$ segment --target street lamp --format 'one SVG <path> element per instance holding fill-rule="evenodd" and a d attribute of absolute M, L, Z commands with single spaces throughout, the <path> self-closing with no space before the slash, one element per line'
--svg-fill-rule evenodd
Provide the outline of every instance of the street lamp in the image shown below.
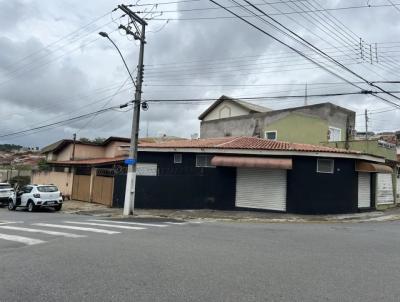
<path fill-rule="evenodd" d="M 115 43 L 109 36 L 106 32 L 99 32 L 99 35 L 103 37 L 108 39 L 114 46 L 118 52 L 122 60 L 129 75 L 131 79 L 134 86 L 136 86 L 135 82 L 131 73 L 123 56 L 117 45 Z"/>
<path fill-rule="evenodd" d="M 128 170 L 126 184 L 125 196 L 124 205 L 124 209 L 123 214 L 126 216 L 131 214 L 134 208 L 135 195 L 136 177 L 136 167 L 138 148 L 138 142 L 139 126 L 140 114 L 141 94 L 143 66 L 144 40 L 144 31 L 145 23 L 142 24 L 143 29 L 140 40 L 141 40 L 139 58 L 137 84 L 136 84 L 125 60 L 121 52 L 117 46 L 107 33 L 103 32 L 99 32 L 99 35 L 103 37 L 108 39 L 114 46 L 117 50 L 136 89 L 135 92 L 135 99 L 133 103 L 134 110 L 133 111 L 132 127 L 131 132 L 131 140 L 129 152 L 129 158 L 126 162 L 128 165 Z"/>

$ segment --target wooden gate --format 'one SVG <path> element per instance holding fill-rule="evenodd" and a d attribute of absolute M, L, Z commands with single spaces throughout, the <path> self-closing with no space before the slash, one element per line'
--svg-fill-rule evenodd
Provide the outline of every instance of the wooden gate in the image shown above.
<path fill-rule="evenodd" d="M 110 207 L 112 206 L 113 196 L 114 177 L 95 176 L 93 183 L 92 196 L 92 201 L 96 203 L 102 204 Z"/>
<path fill-rule="evenodd" d="M 72 195 L 72 199 L 89 202 L 90 200 L 90 178 L 92 178 L 88 175 L 74 175 L 73 182 Z"/>

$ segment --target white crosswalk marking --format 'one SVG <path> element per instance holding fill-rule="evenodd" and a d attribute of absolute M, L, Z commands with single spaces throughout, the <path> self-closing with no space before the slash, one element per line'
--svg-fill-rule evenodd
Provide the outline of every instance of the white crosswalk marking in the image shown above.
<path fill-rule="evenodd" d="M 0 234 L 0 239 L 17 242 L 22 243 L 28 245 L 32 245 L 44 243 L 46 241 L 42 241 L 42 240 L 25 237 L 19 236 L 14 235 Z"/>
<path fill-rule="evenodd" d="M 167 224 L 176 225 L 185 225 L 189 223 L 187 222 L 166 222 Z"/>
<path fill-rule="evenodd" d="M 0 229 L 4 229 L 11 230 L 26 232 L 36 233 L 40 233 L 57 236 L 61 236 L 71 238 L 79 238 L 86 237 L 85 235 L 81 235 L 69 233 L 53 231 L 38 229 L 21 227 L 7 226 L 0 226 Z"/>
<path fill-rule="evenodd" d="M 140 227 L 136 227 L 121 225 L 105 224 L 101 223 L 83 222 L 65 221 L 64 222 L 64 223 L 75 224 L 84 225 L 97 226 L 108 227 L 124 229 L 137 230 L 143 230 L 147 228 Z"/>
<path fill-rule="evenodd" d="M 99 233 L 110 234 L 118 234 L 121 232 L 94 228 L 82 227 L 67 225 L 52 224 L 44 223 L 35 223 L 32 225 L 38 226 L 49 227 L 58 228 L 62 228 L 75 230 L 79 230 L 83 231 Z"/>
<path fill-rule="evenodd" d="M 111 223 L 119 224 L 134 225 L 144 226 L 155 227 L 168 227 L 168 225 L 154 224 L 150 223 L 132 222 L 120 221 L 102 220 L 101 220 L 92 219 L 87 221 L 91 221 L 94 222 Z"/>

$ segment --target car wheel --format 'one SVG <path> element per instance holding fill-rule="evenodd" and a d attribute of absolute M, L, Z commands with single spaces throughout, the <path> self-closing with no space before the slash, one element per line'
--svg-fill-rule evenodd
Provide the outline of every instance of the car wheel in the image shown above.
<path fill-rule="evenodd" d="M 13 201 L 11 199 L 8 204 L 8 209 L 9 211 L 13 211 L 17 208 L 16 207 Z"/>
<path fill-rule="evenodd" d="M 35 206 L 33 202 L 31 201 L 29 202 L 28 203 L 28 211 L 30 212 L 34 212 L 35 208 Z"/>
<path fill-rule="evenodd" d="M 54 207 L 55 211 L 60 211 L 62 207 L 62 205 L 58 205 Z"/>

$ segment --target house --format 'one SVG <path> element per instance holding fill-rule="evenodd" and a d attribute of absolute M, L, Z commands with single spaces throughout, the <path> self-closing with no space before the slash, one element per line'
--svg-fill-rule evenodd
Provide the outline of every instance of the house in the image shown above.
<path fill-rule="evenodd" d="M 56 184 L 65 197 L 85 201 L 95 202 L 111 206 L 113 193 L 113 179 L 114 175 L 113 168 L 116 163 L 122 163 L 123 159 L 127 157 L 128 152 L 119 146 L 129 144 L 130 139 L 118 137 L 111 137 L 100 143 L 75 141 L 68 139 L 61 140 L 42 149 L 42 153 L 46 158 L 48 169 L 43 171 L 34 171 L 32 178 L 32 183 L 49 184 Z"/>
<path fill-rule="evenodd" d="M 290 142 L 316 144 L 327 141 L 342 141 L 351 139 L 355 128 L 355 112 L 342 107 L 327 103 L 276 110 L 255 105 L 242 101 L 222 96 L 198 117 L 201 121 L 200 128 L 200 138 L 206 138 L 232 136 L 250 136 Z"/>
<path fill-rule="evenodd" d="M 119 137 L 110 137 L 101 143 L 97 143 L 82 141 L 75 141 L 68 139 L 61 140 L 43 148 L 42 153 L 45 157 L 48 165 L 41 170 L 37 170 L 33 172 L 32 179 L 32 183 L 49 184 L 53 184 L 57 185 L 64 197 L 84 201 L 100 203 L 108 206 L 112 206 L 114 193 L 114 181 L 116 176 L 122 173 L 126 173 L 126 167 L 123 162 L 128 155 L 128 150 L 130 139 Z M 152 143 L 165 141 L 172 138 L 164 136 L 160 138 L 145 138 L 143 141 Z M 138 174 L 140 175 L 142 170 L 138 166 Z M 142 173 L 148 173 L 145 166 Z M 181 138 L 173 138 L 178 141 Z"/>
<path fill-rule="evenodd" d="M 137 176 L 135 207 L 141 208 L 184 208 L 188 209 L 205 208 L 234 209 L 239 208 L 310 214 L 322 213 L 349 213 L 372 209 L 375 205 L 385 201 L 375 185 L 376 179 L 382 175 L 391 174 L 393 169 L 386 165 L 383 158 L 364 154 L 358 151 L 347 150 L 314 145 L 267 140 L 253 137 L 226 137 L 216 138 L 156 143 L 141 143 L 139 151 L 138 163 L 152 166 L 153 173 Z M 124 190 L 120 190 L 120 197 L 122 201 Z M 121 185 L 125 180 L 121 175 Z"/>

